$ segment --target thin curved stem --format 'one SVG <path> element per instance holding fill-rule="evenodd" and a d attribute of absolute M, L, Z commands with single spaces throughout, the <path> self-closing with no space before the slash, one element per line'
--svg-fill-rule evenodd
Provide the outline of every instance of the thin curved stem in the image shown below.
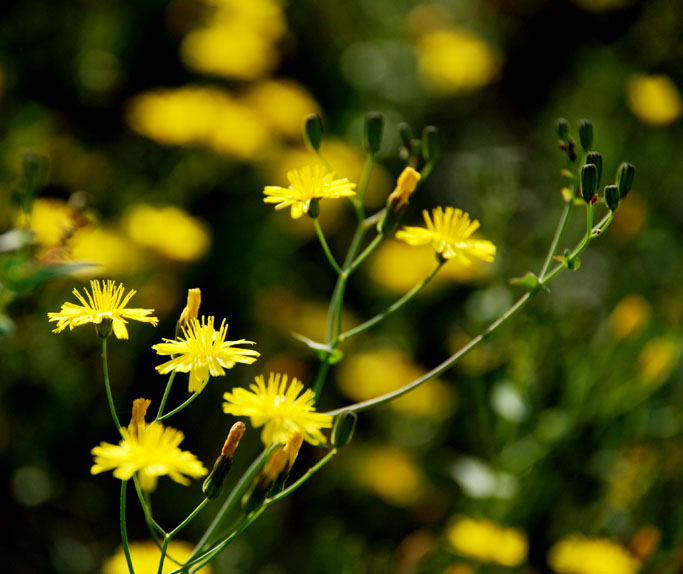
<path fill-rule="evenodd" d="M 174 369 L 171 373 L 167 382 L 166 386 L 159 408 L 156 416 L 155 421 L 161 420 L 166 403 L 168 399 L 173 382 L 176 375 L 176 371 Z M 173 355 L 170 357 L 173 358 Z"/>
<path fill-rule="evenodd" d="M 357 269 L 360 265 L 377 247 L 384 239 L 384 235 L 378 234 L 359 256 L 346 268 L 345 268 L 344 272 L 347 276 Z"/>
<path fill-rule="evenodd" d="M 572 206 L 571 201 L 565 203 L 563 210 L 552 241 L 547 254 L 542 268 L 539 274 L 539 278 L 542 280 L 549 268 L 551 264 L 559 243 L 567 225 Z"/>
<path fill-rule="evenodd" d="M 131 557 L 127 533 L 126 520 L 126 500 L 127 480 L 122 480 L 121 483 L 120 512 L 120 527 L 123 549 L 130 574 L 134 574 L 134 568 Z"/>
<path fill-rule="evenodd" d="M 107 338 L 102 338 L 102 347 L 103 369 L 105 386 L 107 398 L 111 414 L 118 432 L 121 434 L 121 425 L 117 416 L 112 394 L 108 369 L 107 346 Z"/>
<path fill-rule="evenodd" d="M 336 272 L 337 274 L 341 274 L 342 270 L 336 261 L 332 253 L 326 240 L 322 229 L 319 222 L 319 220 L 316 216 L 313 220 L 316 232 L 324 252 L 330 264 Z"/>
<path fill-rule="evenodd" d="M 195 400 L 200 394 L 204 389 L 208 383 L 208 379 L 199 391 L 193 393 L 187 400 L 177 407 L 171 411 L 161 416 L 158 416 L 157 420 L 161 421 L 166 419 L 176 414 L 185 408 Z"/>
<path fill-rule="evenodd" d="M 200 504 L 172 531 L 165 535 L 159 564 L 158 574 L 163 574 L 163 566 L 166 555 L 169 542 L 173 538 L 198 515 L 201 510 L 206 506 L 209 501 L 209 498 L 204 498 Z"/>
<path fill-rule="evenodd" d="M 363 199 L 368 187 L 374 163 L 374 156 L 371 154 L 367 154 L 357 193 L 353 199 L 353 203 L 359 222 L 365 218 L 365 214 L 363 206 Z"/>
<path fill-rule="evenodd" d="M 147 525 L 153 538 L 155 538 L 160 545 L 156 536 L 157 533 L 165 536 L 166 534 L 165 530 L 153 519 L 151 510 L 139 485 L 137 475 L 134 475 L 133 479 L 134 485 L 145 519 Z"/>

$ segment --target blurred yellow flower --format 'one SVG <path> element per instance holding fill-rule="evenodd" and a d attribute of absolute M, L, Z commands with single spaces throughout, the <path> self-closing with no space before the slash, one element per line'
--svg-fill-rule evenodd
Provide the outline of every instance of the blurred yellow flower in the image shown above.
<path fill-rule="evenodd" d="M 419 38 L 417 48 L 419 69 L 426 85 L 437 91 L 445 93 L 455 93 L 477 89 L 487 85 L 495 80 L 500 71 L 502 58 L 498 52 L 473 32 L 462 29 L 453 28 L 432 31 Z"/>
<path fill-rule="evenodd" d="M 264 426 L 261 436 L 263 443 L 268 446 L 277 443 L 285 445 L 291 432 L 299 433 L 310 444 L 325 444 L 325 438 L 320 429 L 332 427 L 332 416 L 316 412 L 314 404 L 315 396 L 310 388 L 305 390 L 303 384 L 295 377 L 288 383 L 288 375 L 279 373 L 270 373 L 267 384 L 262 375 L 255 377 L 255 384 L 251 384 L 249 390 L 241 388 L 234 388 L 232 393 L 224 393 L 223 412 L 237 416 L 249 416 L 254 427 Z"/>
<path fill-rule="evenodd" d="M 611 540 L 603 538 L 590 539 L 580 536 L 571 536 L 554 544 L 548 555 L 548 561 L 553 570 L 559 574 L 628 574 L 635 574 L 639 569 L 639 562 L 631 556 L 626 549 Z"/>
<path fill-rule="evenodd" d="M 471 265 L 471 258 L 478 259 L 489 262 L 493 261 L 496 248 L 494 244 L 487 240 L 475 239 L 470 236 L 481 226 L 477 220 L 470 220 L 469 215 L 461 210 L 450 207 L 443 208 L 438 207 L 433 209 L 431 215 L 424 209 L 423 214 L 426 224 L 426 228 L 414 227 L 405 227 L 396 233 L 396 238 L 413 246 L 431 244 L 434 250 L 445 259 L 454 259 L 465 265 Z"/>
<path fill-rule="evenodd" d="M 305 87 L 289 79 L 280 79 L 278 80 L 267 80 L 254 85 L 243 95 L 242 102 L 249 106 L 275 131 L 289 138 L 301 139 L 303 117 L 309 114 L 321 112 L 319 106 Z"/>
<path fill-rule="evenodd" d="M 528 544 L 526 534 L 518 529 L 502 527 L 488 520 L 462 516 L 453 520 L 447 528 L 446 537 L 452 548 L 458 554 L 472 558 L 483 563 L 494 563 L 510 567 L 518 566 L 526 562 Z"/>
<path fill-rule="evenodd" d="M 43 246 L 52 246 L 60 242 L 64 236 L 72 227 L 73 209 L 63 200 L 52 198 L 37 198 L 33 203 L 31 215 L 27 216 L 22 210 L 18 215 L 16 223 L 19 227 L 29 226 L 34 233 L 36 242 Z"/>
<path fill-rule="evenodd" d="M 264 203 L 275 203 L 275 210 L 291 208 L 291 217 L 296 220 L 309 210 L 312 200 L 347 197 L 355 196 L 355 184 L 345 178 L 341 179 L 334 179 L 334 173 L 328 171 L 323 165 L 308 165 L 299 170 L 295 169 L 291 170 L 286 174 L 291 186 L 287 188 L 267 185 L 264 189 Z"/>
<path fill-rule="evenodd" d="M 115 230 L 99 227 L 87 227 L 76 232 L 71 239 L 69 252 L 72 258 L 77 261 L 96 264 L 91 267 L 85 267 L 74 272 L 74 275 L 87 276 L 107 274 L 114 275 L 129 274 L 137 269 L 141 261 L 141 255 L 138 248 L 122 234 Z"/>
<path fill-rule="evenodd" d="M 197 219 L 191 216 L 179 207 L 171 206 L 157 208 L 143 204 L 139 204 L 132 207 L 127 217 L 126 225 L 129 236 L 138 243 L 151 248 L 171 259 L 182 261 L 192 261 L 202 256 L 208 249 L 210 242 L 210 236 L 206 226 Z"/>
<path fill-rule="evenodd" d="M 637 74 L 630 77 L 627 84 L 627 103 L 634 115 L 643 122 L 656 126 L 667 125 L 678 119 L 683 111 L 683 101 L 680 93 L 676 86 L 668 76 L 662 75 L 645 75 Z"/>
<path fill-rule="evenodd" d="M 239 2 L 235 0 L 210 0 L 205 3 L 212 5 L 213 9 L 204 26 L 191 31 L 184 38 L 181 47 L 181 57 L 188 66 L 198 71 L 219 76 L 244 80 L 254 80 L 267 74 L 278 64 L 279 56 L 275 44 L 286 31 L 286 25 L 281 3 L 276 0 L 252 0 L 248 2 Z"/>
<path fill-rule="evenodd" d="M 200 392 L 210 376 L 225 376 L 225 369 L 232 369 L 236 363 L 251 364 L 261 355 L 255 350 L 236 347 L 235 345 L 247 344 L 251 345 L 256 343 L 243 339 L 232 341 L 225 341 L 228 325 L 224 319 L 218 331 L 214 329 L 214 316 L 207 317 L 202 316 L 201 321 L 195 318 L 191 320 L 187 326 L 181 327 L 182 335 L 175 340 L 163 339 L 164 342 L 151 346 L 160 355 L 171 355 L 173 359 L 155 367 L 160 374 L 166 374 L 172 371 L 189 373 L 188 391 L 192 393 Z"/>
<path fill-rule="evenodd" d="M 650 304 L 643 296 L 636 294 L 630 294 L 622 298 L 612 312 L 609 318 L 609 327 L 615 339 L 620 340 L 624 339 L 640 331 L 649 320 L 652 312 Z"/>
<path fill-rule="evenodd" d="M 664 381 L 671 372 L 677 361 L 680 347 L 670 337 L 662 336 L 650 340 L 641 351 L 636 361 L 636 373 L 640 380 L 646 385 L 655 385 Z"/>
<path fill-rule="evenodd" d="M 425 371 L 412 362 L 406 354 L 400 350 L 388 348 L 382 348 L 354 354 L 341 363 L 338 378 L 339 385 L 344 394 L 355 402 L 364 401 L 395 390 L 411 382 L 421 376 Z M 456 393 L 442 381 L 436 379 L 389 403 L 389 407 L 399 412 L 408 413 L 442 420 L 447 418 L 452 414 L 455 404 Z"/>
<path fill-rule="evenodd" d="M 422 493 L 425 480 L 418 465 L 404 450 L 394 446 L 384 446 L 380 447 L 373 447 L 358 453 L 355 467 L 356 480 L 363 486 L 383 499 L 386 503 L 399 507 L 409 506 L 417 501 Z"/>
<path fill-rule="evenodd" d="M 132 320 L 151 323 L 156 326 L 158 322 L 158 318 L 150 316 L 154 311 L 152 309 L 126 308 L 127 304 L 136 292 L 134 289 L 124 296 L 124 284 L 117 285 L 113 280 L 109 280 L 100 285 L 99 281 L 93 279 L 90 283 L 92 294 L 84 289 L 87 300 L 75 288 L 72 292 L 83 305 L 78 305 L 68 302 L 64 303 L 60 311 L 48 313 L 49 322 L 57 321 L 57 325 L 53 332 L 58 333 L 64 330 L 68 326 L 71 330 L 75 327 L 90 323 L 98 325 L 104 321 L 111 321 L 113 332 L 118 339 L 128 339 L 128 332 L 126 327 L 127 319 Z"/>
<path fill-rule="evenodd" d="M 161 553 L 155 542 L 151 540 L 131 542 L 129 548 L 131 557 L 136 573 L 141 574 L 156 574 L 158 570 Z M 167 574 L 178 568 L 178 563 L 182 563 L 192 555 L 193 545 L 189 543 L 174 539 L 170 541 L 162 572 Z M 130 574 L 123 549 L 121 546 L 115 554 L 105 561 L 101 569 L 102 574 Z M 191 572 L 200 572 L 204 574 L 211 574 L 212 570 L 210 564 L 198 570 L 191 569 Z"/>
<path fill-rule="evenodd" d="M 226 91 L 217 88 L 198 86 L 186 86 L 178 89 L 159 89 L 140 94 L 129 100 L 126 115 L 127 122 L 134 131 L 165 145 L 203 145 L 222 153 L 242 159 L 251 159 L 265 148 L 269 140 L 269 130 L 256 112 L 246 105 L 239 102 Z"/>
<path fill-rule="evenodd" d="M 141 488 L 148 492 L 154 490 L 159 476 L 167 475 L 174 481 L 187 486 L 190 482 L 187 477 L 198 478 L 208 473 L 199 460 L 192 454 L 179 448 L 184 436 L 182 432 L 157 422 L 147 424 L 144 419 L 150 401 L 145 399 L 137 399 L 134 404 L 130 426 L 121 428 L 122 439 L 117 446 L 103 442 L 91 451 L 95 458 L 94 464 L 91 468 L 91 473 L 96 474 L 112 470 L 114 477 L 123 480 L 129 480 L 137 473 Z"/>
<path fill-rule="evenodd" d="M 649 218 L 649 208 L 648 203 L 641 195 L 636 192 L 631 192 L 628 196 L 627 200 L 620 202 L 619 207 L 616 213 L 612 226 L 615 232 L 611 235 L 618 241 L 627 241 L 635 236 L 643 229 Z"/>

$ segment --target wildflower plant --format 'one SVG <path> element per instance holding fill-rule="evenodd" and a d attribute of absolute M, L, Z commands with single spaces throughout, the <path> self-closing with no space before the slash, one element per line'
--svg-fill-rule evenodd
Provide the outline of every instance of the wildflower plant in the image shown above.
<path fill-rule="evenodd" d="M 127 535 L 127 484 L 132 481 L 151 536 L 159 549 L 158 572 L 191 573 L 207 565 L 267 509 L 305 484 L 352 440 L 358 414 L 389 403 L 442 375 L 470 350 L 512 318 L 564 271 L 578 269 L 582 253 L 609 228 L 615 213 L 633 185 L 634 167 L 622 162 L 612 183 L 599 192 L 603 157 L 592 149 L 592 125 L 585 119 L 579 126 L 580 151 L 571 135 L 568 122 L 560 120 L 557 126 L 560 147 L 568 162 L 561 175 L 567 180 L 560 197 L 565 205 L 540 270 L 510 281 L 525 293 L 485 329 L 432 369 L 395 390 L 325 412 L 315 410 L 332 367 L 344 359 L 340 344 L 372 328 L 411 301 L 452 259 L 468 266 L 475 260 L 490 264 L 496 255 L 496 246 L 479 233 L 479 221 L 455 206 L 437 206 L 423 213 L 425 226 L 403 226 L 402 221 L 412 198 L 430 174 L 439 155 L 438 129 L 425 128 L 421 139 L 413 138 L 406 125 L 399 128 L 403 144 L 400 157 L 406 162 L 382 210 L 367 215 L 364 198 L 384 129 L 382 116 L 370 113 L 366 118 L 364 143 L 366 162 L 358 184 L 336 177 L 322 154 L 323 130 L 319 116 L 306 117 L 304 137 L 314 157 L 310 166 L 288 172 L 289 187 L 265 186 L 263 201 L 278 210 L 289 207 L 292 219 L 310 218 L 336 282 L 330 298 L 324 340 L 316 341 L 295 334 L 319 360 L 317 375 L 310 381 L 301 381 L 285 373 L 258 374 L 248 389 L 235 387 L 224 393 L 223 409 L 233 426 L 210 473 L 194 454 L 180 449 L 184 434 L 164 422 L 189 406 L 213 377 L 229 377 L 231 368 L 245 368 L 258 360 L 259 353 L 247 339 L 226 340 L 228 325 L 223 319 L 217 330 L 214 316 L 199 316 L 200 289 L 189 290 L 187 304 L 180 315 L 174 336 L 152 346 L 158 355 L 171 358 L 155 367 L 160 374 L 169 375 L 155 418 L 147 422 L 145 415 L 152 401 L 142 398 L 135 401 L 130 425 L 121 427 L 108 379 L 107 342 L 112 331 L 118 340 L 128 338 L 127 320 L 158 324 L 152 310 L 127 307 L 135 293 L 112 281 L 91 283 L 91 292 L 73 291 L 81 304 L 65 303 L 59 312 L 49 313 L 49 320 L 57 323 L 56 333 L 92 322 L 103 344 L 104 383 L 112 417 L 121 439 L 117 445 L 104 442 L 93 448 L 93 474 L 109 471 L 121 482 L 120 527 L 126 564 L 131 573 L 136 572 Z M 431 245 L 435 254 L 434 266 L 427 276 L 383 311 L 344 331 L 341 320 L 348 279 L 386 239 L 392 237 L 413 246 Z M 524 564 L 527 542 L 523 533 L 487 522 L 463 518 L 453 523 L 446 535 L 454 551 L 481 561 L 513 566 Z M 153 516 L 150 499 L 158 478 L 166 475 L 182 486 L 206 475 L 201 490 L 192 486 L 198 500 L 196 508 L 173 529 L 160 525 Z M 324 199 L 348 202 L 356 215 L 356 227 L 343 259 L 333 255 L 318 218 Z M 179 533 L 215 499 L 223 503 L 192 551 L 181 559 L 169 552 Z M 236 448 L 249 426 L 260 429 L 263 451 L 253 455 L 251 465 L 226 489 L 234 456 L 248 456 Z M 585 234 L 575 246 L 562 249 L 564 234 L 573 212 L 582 211 L 586 222 Z M 190 398 L 167 411 L 171 387 L 178 372 L 188 374 Z M 321 452 L 310 468 L 296 468 L 297 454 L 305 441 Z M 475 551 L 462 545 L 463 533 L 475 532 L 482 543 Z M 558 547 L 551 559 L 564 566 L 564 547 Z"/>

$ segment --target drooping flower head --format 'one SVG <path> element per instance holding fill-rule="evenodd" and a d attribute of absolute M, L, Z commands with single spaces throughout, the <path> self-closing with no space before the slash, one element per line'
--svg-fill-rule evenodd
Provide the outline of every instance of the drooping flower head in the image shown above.
<path fill-rule="evenodd" d="M 320 429 L 332 427 L 332 416 L 316 412 L 314 404 L 315 395 L 311 389 L 304 390 L 303 384 L 294 377 L 289 384 L 287 374 L 270 373 L 267 384 L 262 375 L 255 377 L 255 384 L 251 384 L 249 390 L 237 387 L 231 392 L 225 393 L 223 407 L 225 413 L 237 416 L 249 416 L 254 427 L 265 426 L 260 437 L 266 446 L 277 443 L 286 445 L 291 431 L 298 433 L 310 444 L 322 444 L 326 440 Z"/>
<path fill-rule="evenodd" d="M 157 344 L 152 347 L 159 355 L 176 355 L 171 360 L 156 367 L 160 374 L 166 374 L 172 371 L 190 373 L 189 380 L 189 392 L 200 392 L 210 376 L 225 376 L 225 369 L 231 369 L 237 363 L 252 364 L 260 354 L 255 350 L 236 347 L 235 345 L 250 344 L 255 342 L 242 339 L 235 341 L 225 341 L 228 325 L 224 319 L 218 331 L 214 329 L 214 316 L 207 317 L 202 316 L 201 320 L 193 319 L 185 326 L 181 328 L 183 335 L 176 340 L 164 339 L 164 343 Z"/>
<path fill-rule="evenodd" d="M 477 220 L 470 220 L 469 215 L 461 210 L 450 207 L 443 208 L 439 207 L 432 210 L 432 216 L 425 210 L 423 214 L 427 228 L 415 227 L 405 227 L 396 233 L 396 238 L 414 246 L 430 244 L 443 259 L 456 259 L 465 265 L 470 265 L 472 258 L 480 259 L 488 262 L 492 262 L 496 251 L 495 245 L 487 240 L 471 238 L 472 234 L 481 226 Z"/>
<path fill-rule="evenodd" d="M 95 462 L 91 469 L 92 474 L 113 470 L 113 475 L 120 480 L 128 480 L 138 473 L 141 488 L 146 491 L 154 491 L 159 476 L 167 475 L 174 481 L 184 485 L 190 484 L 188 477 L 199 478 L 208 472 L 197 458 L 191 452 L 180 450 L 179 445 L 184 437 L 182 432 L 157 422 L 147 424 L 144 419 L 150 401 L 146 399 L 137 399 L 134 404 L 130 426 L 121 428 L 122 438 L 118 445 L 103 442 L 91 451 L 95 458 Z"/>
<path fill-rule="evenodd" d="M 108 280 L 101 285 L 98 280 L 90 280 L 92 294 L 84 289 L 85 297 L 80 294 L 76 288 L 73 292 L 82 305 L 65 302 L 59 312 L 48 313 L 49 321 L 57 321 L 57 327 L 52 331 L 57 333 L 62 331 L 68 326 L 71 330 L 75 327 L 89 323 L 100 324 L 107 321 L 111 321 L 113 332 L 118 339 L 128 339 L 128 332 L 126 327 L 127 319 L 150 323 L 156 326 L 159 320 L 151 315 L 153 309 L 126 308 L 127 304 L 136 292 L 134 289 L 124 296 L 124 284 L 117 285 L 113 280 Z"/>
<path fill-rule="evenodd" d="M 334 173 L 327 170 L 323 165 L 308 165 L 299 170 L 295 169 L 288 171 L 287 176 L 290 183 L 289 187 L 268 186 L 264 187 L 264 203 L 275 203 L 275 210 L 291 207 L 291 217 L 296 220 L 309 210 L 313 199 L 349 197 L 355 195 L 355 184 L 346 179 L 334 179 Z"/>

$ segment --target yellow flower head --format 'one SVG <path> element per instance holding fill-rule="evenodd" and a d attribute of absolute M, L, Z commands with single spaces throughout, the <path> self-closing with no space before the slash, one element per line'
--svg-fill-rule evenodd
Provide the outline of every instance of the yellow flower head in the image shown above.
<path fill-rule="evenodd" d="M 528 544 L 526 534 L 516 529 L 502 527 L 488 520 L 463 516 L 454 520 L 447 529 L 446 535 L 453 550 L 460 555 L 467 556 L 483 563 L 495 563 L 505 566 L 512 567 L 521 565 L 526 559 Z"/>
<path fill-rule="evenodd" d="M 599 572 L 603 574 L 635 574 L 639 569 L 639 563 L 626 549 L 611 540 L 602 538 L 590 539 L 577 536 L 571 536 L 560 541 L 553 546 L 548 554 L 548 562 L 555 572 L 563 574 L 593 574 Z"/>
<path fill-rule="evenodd" d="M 429 244 L 445 259 L 455 259 L 465 265 L 471 265 L 471 258 L 476 258 L 489 262 L 493 261 L 496 248 L 494 244 L 487 240 L 474 239 L 470 236 L 479 228 L 479 221 L 471 220 L 468 214 L 458 209 L 450 207 L 443 208 L 438 207 L 432 210 L 432 216 L 425 210 L 423 214 L 427 228 L 413 227 L 405 227 L 396 233 L 396 238 L 414 246 Z"/>
<path fill-rule="evenodd" d="M 182 327 L 183 335 L 176 340 L 164 339 L 164 343 L 157 344 L 152 347 L 159 355 L 176 355 L 171 360 L 156 367 L 160 374 L 166 374 L 172 371 L 190 373 L 189 380 L 189 392 L 200 392 L 210 376 L 225 376 L 225 369 L 231 369 L 237 363 L 252 364 L 260 354 L 254 350 L 235 347 L 240 344 L 255 344 L 249 340 L 225 341 L 228 326 L 224 319 L 218 331 L 214 330 L 214 316 L 204 317 L 200 321 L 195 318 L 191 320 L 187 326 Z"/>
<path fill-rule="evenodd" d="M 296 219 L 307 213 L 313 199 L 349 197 L 355 195 L 355 184 L 346 179 L 334 179 L 334 173 L 327 170 L 324 166 L 318 165 L 312 166 L 308 165 L 299 170 L 295 169 L 288 172 L 287 177 L 290 183 L 288 188 L 267 185 L 264 189 L 264 203 L 275 203 L 275 210 L 291 207 L 291 218 Z"/>
<path fill-rule="evenodd" d="M 314 401 L 315 396 L 311 389 L 304 390 L 303 384 L 294 377 L 289 384 L 287 374 L 271 373 L 266 384 L 263 376 L 256 376 L 255 383 L 250 385 L 250 390 L 235 388 L 232 393 L 225 393 L 223 408 L 226 414 L 250 417 L 252 425 L 256 427 L 265 426 L 260 437 L 266 446 L 278 443 L 287 444 L 291 431 L 297 432 L 308 442 L 312 444 L 325 443 L 325 438 L 319 429 L 332 427 L 332 416 L 315 412 Z"/>
<path fill-rule="evenodd" d="M 194 455 L 187 451 L 183 451 L 178 447 L 184 437 L 182 432 L 157 422 L 148 425 L 143 419 L 150 401 L 143 399 L 139 399 L 134 402 L 133 415 L 130 426 L 120 428 L 123 438 L 118 445 L 103 442 L 91 451 L 95 458 L 95 462 L 91 469 L 92 474 L 113 470 L 113 475 L 120 480 L 128 480 L 138 473 L 141 488 L 146 491 L 154 490 L 159 476 L 167 475 L 176 482 L 186 485 L 190 483 L 186 475 L 196 479 L 208 472 Z"/>
<path fill-rule="evenodd" d="M 161 555 L 160 549 L 152 539 L 148 541 L 135 541 L 130 543 L 129 549 L 131 558 L 136 572 L 144 574 L 157 572 Z M 192 554 L 193 547 L 190 543 L 173 539 L 168 545 L 168 554 L 163 566 L 163 574 L 167 574 L 179 567 L 174 561 L 181 563 L 189 559 Z M 102 574 L 129 574 L 129 569 L 123 547 L 120 547 L 115 554 L 107 559 L 104 563 L 101 570 Z M 212 574 L 211 566 L 208 565 L 199 569 L 190 571 L 205 574 Z"/>
<path fill-rule="evenodd" d="M 48 313 L 49 321 L 57 321 L 57 327 L 52 331 L 57 333 L 62 331 L 68 326 L 71 330 L 75 327 L 89 323 L 99 324 L 106 319 L 112 321 L 113 332 L 118 339 L 128 339 L 128 332 L 126 327 L 127 319 L 151 323 L 156 326 L 158 318 L 149 316 L 154 311 L 150 309 L 130 309 L 124 308 L 136 292 L 132 289 L 124 298 L 124 288 L 122 284 L 116 285 L 114 281 L 108 280 L 101 286 L 99 281 L 92 279 L 91 284 L 92 295 L 84 289 L 87 300 L 76 289 L 72 292 L 83 305 L 78 305 L 68 302 L 63 304 L 60 312 Z"/>

